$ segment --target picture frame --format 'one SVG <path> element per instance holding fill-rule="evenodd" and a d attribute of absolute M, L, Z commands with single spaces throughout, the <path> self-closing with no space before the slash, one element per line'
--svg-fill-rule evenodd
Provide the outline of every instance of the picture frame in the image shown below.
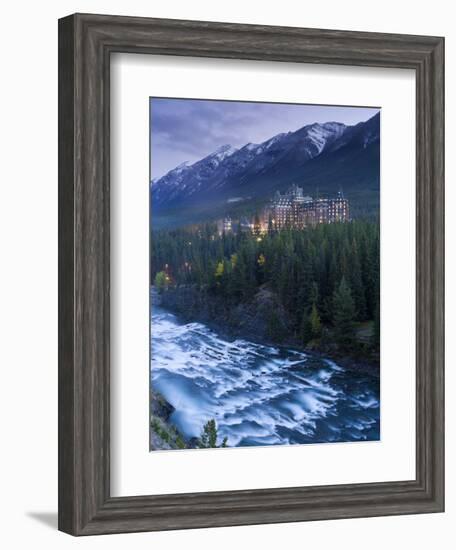
<path fill-rule="evenodd" d="M 444 38 L 436 37 L 248 25 L 85 14 L 75 14 L 59 20 L 59 403 L 59 503 L 58 522 L 60 530 L 73 535 L 84 535 L 274 523 L 437 512 L 444 511 Z M 414 69 L 416 76 L 416 480 L 146 496 L 110 497 L 110 85 L 110 54 L 119 52 L 197 57 Z"/>

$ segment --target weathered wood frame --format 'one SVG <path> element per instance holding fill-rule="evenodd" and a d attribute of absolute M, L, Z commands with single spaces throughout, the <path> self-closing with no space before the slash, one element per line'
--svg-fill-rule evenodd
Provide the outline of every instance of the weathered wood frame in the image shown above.
<path fill-rule="evenodd" d="M 74 535 L 82 535 L 388 515 L 439 512 L 444 510 L 444 99 L 444 38 L 325 30 L 77 14 L 59 20 L 59 529 Z M 110 54 L 114 52 L 146 53 L 240 59 L 405 68 L 416 70 L 416 313 L 416 480 L 393 482 L 115 498 L 110 497 L 110 253 L 110 210 Z"/>

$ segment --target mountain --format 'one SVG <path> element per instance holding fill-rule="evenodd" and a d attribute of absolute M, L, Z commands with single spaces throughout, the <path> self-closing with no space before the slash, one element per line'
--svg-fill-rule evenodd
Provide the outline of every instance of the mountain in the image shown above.
<path fill-rule="evenodd" d="M 317 123 L 304 126 L 296 131 L 279 134 L 260 144 L 249 143 L 238 149 L 225 145 L 193 164 L 183 163 L 163 176 L 151 182 L 151 199 L 152 221 L 154 227 L 160 227 L 206 220 L 228 213 L 234 214 L 252 212 L 263 205 L 276 190 L 283 191 L 293 183 L 297 183 L 308 194 L 335 194 L 342 187 L 345 194 L 349 199 L 354 213 L 370 215 L 378 210 L 379 202 L 380 140 L 380 114 L 366 121 L 350 127 L 337 122 Z"/>

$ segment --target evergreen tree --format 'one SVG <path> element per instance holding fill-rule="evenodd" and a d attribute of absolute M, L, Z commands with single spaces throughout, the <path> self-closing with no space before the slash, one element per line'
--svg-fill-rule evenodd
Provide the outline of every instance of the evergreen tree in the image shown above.
<path fill-rule="evenodd" d="M 274 309 L 270 309 L 268 316 L 267 329 L 267 334 L 268 338 L 274 341 L 278 342 L 282 342 L 286 334 L 286 331 L 277 313 Z"/>
<path fill-rule="evenodd" d="M 312 340 L 312 326 L 309 314 L 307 312 L 303 315 L 300 328 L 300 338 L 303 344 L 305 345 Z"/>
<path fill-rule="evenodd" d="M 312 340 L 320 338 L 322 331 L 322 327 L 320 318 L 317 307 L 315 302 L 311 306 L 310 312 L 304 314 L 301 322 L 300 329 L 300 337 L 303 343 L 306 344 Z"/>
<path fill-rule="evenodd" d="M 263 284 L 265 279 L 265 267 L 266 259 L 263 253 L 260 253 L 258 257 L 257 262 L 256 277 L 259 285 Z"/>
<path fill-rule="evenodd" d="M 249 291 L 247 268 L 244 257 L 241 253 L 236 256 L 236 261 L 234 269 L 233 268 L 232 285 L 233 293 L 238 300 L 248 295 Z"/>
<path fill-rule="evenodd" d="M 214 448 L 218 447 L 217 442 L 218 432 L 215 420 L 211 419 L 204 425 L 199 444 L 200 448 Z M 221 443 L 220 447 L 227 447 L 227 437 L 225 437 Z"/>
<path fill-rule="evenodd" d="M 276 310 L 267 317 L 268 337 L 281 342 L 285 336 L 295 334 L 305 343 L 313 339 L 326 340 L 329 346 L 336 339 L 340 348 L 355 346 L 354 323 L 359 320 L 373 321 L 372 350 L 378 350 L 379 341 L 378 314 L 380 285 L 379 272 L 379 226 L 377 222 L 355 221 L 348 223 L 321 224 L 301 230 L 290 228 L 275 231 L 271 216 L 268 221 L 268 231 L 260 237 L 248 231 L 239 231 L 234 220 L 234 230 L 220 235 L 215 224 L 209 223 L 168 230 L 154 231 L 151 238 L 150 279 L 160 293 L 170 286 L 192 285 L 200 292 L 196 303 L 210 311 L 216 294 L 218 311 L 228 311 L 239 304 L 253 304 L 252 299 L 262 286 L 274 294 L 284 311 L 283 319 Z M 259 217 L 254 221 L 258 227 Z"/>
<path fill-rule="evenodd" d="M 366 319 L 366 310 L 365 291 L 363 283 L 359 256 L 357 246 L 355 241 L 352 242 L 350 269 L 350 278 L 352 294 L 357 314 L 357 319 L 361 321 Z"/>
<path fill-rule="evenodd" d="M 335 340 L 338 346 L 341 351 L 348 351 L 354 348 L 355 336 L 354 321 L 356 317 L 356 311 L 350 289 L 343 277 L 333 296 L 333 320 Z"/>
<path fill-rule="evenodd" d="M 312 282 L 310 291 L 309 296 L 310 301 L 312 305 L 316 305 L 318 303 L 319 299 L 319 292 L 318 285 L 315 281 L 313 282 Z"/>
<path fill-rule="evenodd" d="M 311 311 L 310 315 L 310 319 L 311 333 L 313 338 L 319 338 L 321 334 L 321 322 L 320 317 L 315 303 L 314 301 Z"/>
<path fill-rule="evenodd" d="M 220 279 L 223 276 L 224 272 L 224 263 L 225 262 L 222 261 L 218 262 L 216 267 L 215 274 L 216 279 Z"/>

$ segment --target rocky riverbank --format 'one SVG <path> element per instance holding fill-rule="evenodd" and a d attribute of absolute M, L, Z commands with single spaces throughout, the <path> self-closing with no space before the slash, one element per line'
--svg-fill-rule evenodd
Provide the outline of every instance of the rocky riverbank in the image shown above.
<path fill-rule="evenodd" d="M 271 324 L 272 312 L 274 315 L 274 330 L 283 336 L 282 342 L 286 343 L 290 334 L 289 321 L 283 308 L 273 293 L 264 288 L 260 289 L 250 302 L 239 304 L 233 307 L 228 307 L 223 299 L 213 295 L 209 295 L 207 291 L 198 288 L 194 285 L 181 286 L 169 288 L 161 294 L 155 296 L 161 306 L 171 311 L 187 322 L 196 321 L 209 325 L 215 325 L 219 331 L 228 336 L 235 337 L 239 336 L 262 343 L 268 341 L 272 341 L 271 334 Z"/>
<path fill-rule="evenodd" d="M 150 436 L 150 450 L 160 450 L 183 449 L 189 447 L 183 437 L 170 422 L 170 416 L 174 411 L 174 407 L 169 403 L 165 399 L 161 394 L 151 389 L 150 394 L 150 421 L 151 425 Z"/>
<path fill-rule="evenodd" d="M 229 339 L 244 338 L 262 344 L 271 344 L 277 346 L 289 346 L 294 348 L 319 357 L 331 358 L 346 369 L 365 372 L 377 377 L 379 376 L 379 363 L 378 358 L 366 353 L 359 353 L 354 356 L 348 356 L 340 352 L 333 343 L 322 341 L 312 341 L 308 346 L 303 346 L 291 331 L 291 322 L 276 295 L 268 289 L 264 287 L 259 290 L 249 302 L 239 304 L 233 307 L 228 307 L 222 298 L 213 295 L 192 285 L 183 285 L 176 287 L 171 287 L 161 294 L 153 292 L 152 302 L 158 304 L 176 314 L 186 322 L 200 322 L 212 327 Z"/>

